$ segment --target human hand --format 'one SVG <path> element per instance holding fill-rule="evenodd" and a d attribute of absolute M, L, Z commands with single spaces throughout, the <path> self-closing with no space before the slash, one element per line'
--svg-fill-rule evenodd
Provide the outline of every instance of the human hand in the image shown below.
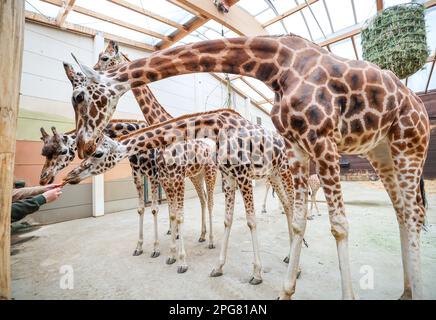
<path fill-rule="evenodd" d="M 48 191 L 53 189 L 62 187 L 62 185 L 60 184 L 50 184 L 45 186 L 45 191 Z"/>
<path fill-rule="evenodd" d="M 54 201 L 57 200 L 62 193 L 61 188 L 57 188 L 59 187 L 52 189 L 43 193 L 44 198 L 45 196 L 46 202 L 47 203 L 49 203 Z"/>

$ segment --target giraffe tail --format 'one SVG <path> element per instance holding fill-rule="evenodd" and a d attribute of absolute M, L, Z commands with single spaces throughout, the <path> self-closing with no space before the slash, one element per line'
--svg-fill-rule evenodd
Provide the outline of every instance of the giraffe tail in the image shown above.
<path fill-rule="evenodd" d="M 420 182 L 419 188 L 420 186 L 421 199 L 424 210 L 428 207 L 428 203 L 426 197 L 425 189 L 425 185 L 423 177 L 421 175 Z M 427 224 L 427 219 L 425 216 L 423 226 L 423 230 L 427 232 L 428 231 Z"/>
<path fill-rule="evenodd" d="M 425 185 L 423 177 L 421 175 L 420 182 L 420 190 L 422 202 L 423 207 L 426 208 L 428 207 L 428 203 L 427 201 L 425 189 Z"/>

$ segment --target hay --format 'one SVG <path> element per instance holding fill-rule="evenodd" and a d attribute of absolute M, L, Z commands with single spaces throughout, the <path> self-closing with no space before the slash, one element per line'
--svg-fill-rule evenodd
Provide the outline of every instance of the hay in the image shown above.
<path fill-rule="evenodd" d="M 422 4 L 414 3 L 408 3 L 387 8 L 375 17 L 369 22 L 367 27 L 362 30 L 362 40 L 363 58 L 366 60 L 376 64 L 383 69 L 387 69 L 393 71 L 401 80 L 415 73 L 423 67 L 429 55 L 426 39 L 425 12 L 425 8 Z"/>

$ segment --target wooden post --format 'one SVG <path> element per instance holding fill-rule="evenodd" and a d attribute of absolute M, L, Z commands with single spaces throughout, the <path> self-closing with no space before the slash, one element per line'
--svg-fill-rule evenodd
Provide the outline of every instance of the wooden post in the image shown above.
<path fill-rule="evenodd" d="M 15 143 L 18 108 L 23 46 L 24 14 L 24 0 L 0 0 L 0 299 L 11 299 L 10 256 L 10 224 L 13 172 L 15 156 Z"/>

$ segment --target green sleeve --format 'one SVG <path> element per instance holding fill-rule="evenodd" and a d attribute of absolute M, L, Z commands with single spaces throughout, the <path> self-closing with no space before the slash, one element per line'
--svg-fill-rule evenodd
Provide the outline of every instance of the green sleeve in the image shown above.
<path fill-rule="evenodd" d="M 46 203 L 46 199 L 43 195 L 39 195 L 39 196 L 17 201 L 12 203 L 11 218 L 11 222 L 15 222 L 22 219 L 26 216 L 39 210 L 40 206 Z"/>

